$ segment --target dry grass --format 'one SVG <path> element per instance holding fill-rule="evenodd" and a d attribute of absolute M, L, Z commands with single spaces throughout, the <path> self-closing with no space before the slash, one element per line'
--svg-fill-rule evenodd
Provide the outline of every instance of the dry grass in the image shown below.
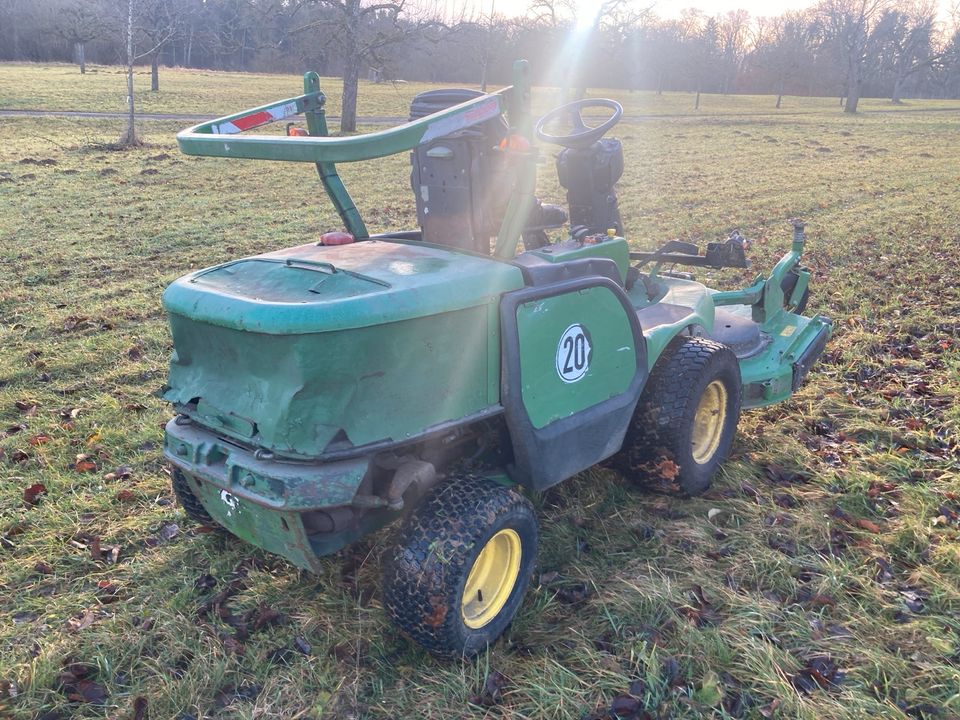
<path fill-rule="evenodd" d="M 260 73 L 229 73 L 179 68 L 160 68 L 160 92 L 150 92 L 150 72 L 148 67 L 137 67 L 135 73 L 135 95 L 138 111 L 150 113 L 196 114 L 222 115 L 298 94 L 302 88 L 302 76 Z M 82 110 L 104 112 L 124 112 L 126 93 L 125 69 L 115 66 L 88 66 L 88 74 L 81 76 L 76 66 L 60 64 L 0 63 L 0 109 Z M 753 115 L 789 116 L 800 114 L 836 114 L 840 109 L 837 98 L 785 97 L 781 110 L 775 109 L 775 96 L 702 94 L 700 111 L 693 111 L 695 97 L 693 93 L 671 92 L 660 95 L 650 92 L 632 92 L 615 89 L 590 89 L 589 96 L 610 97 L 622 103 L 627 115 L 694 115 L 702 117 L 714 115 Z M 406 117 L 411 99 L 418 93 L 436 86 L 418 82 L 373 83 L 362 80 L 357 111 L 360 116 Z M 960 100 L 908 101 L 901 105 L 892 105 L 889 100 L 864 98 L 860 104 L 861 112 L 904 112 L 960 109 Z M 342 83 L 338 77 L 324 77 L 320 85 L 328 96 L 328 113 L 339 115 Z M 559 91 L 555 88 L 537 88 L 533 95 L 534 106 L 543 113 L 559 102 Z"/>
<path fill-rule="evenodd" d="M 13 717 L 131 717 L 141 696 L 155 718 L 596 717 L 631 686 L 650 717 L 960 717 L 960 556 L 958 447 L 960 370 L 960 112 L 891 113 L 848 118 L 813 103 L 797 116 L 669 119 L 621 126 L 629 166 L 620 188 L 628 234 L 639 248 L 673 235 L 706 241 L 739 226 L 754 242 L 755 269 L 766 268 L 788 242 L 787 217 L 807 217 L 815 282 L 812 310 L 834 316 L 838 329 L 827 356 L 795 400 L 744 416 L 734 454 L 708 495 L 692 501 L 646 493 L 606 470 L 593 470 L 536 499 L 544 525 L 540 579 L 504 640 L 475 663 L 439 663 L 412 647 L 386 623 L 379 602 L 380 535 L 326 561 L 321 576 L 308 575 L 237 542 L 196 532 L 173 502 L 159 447 L 168 408 L 152 394 L 162 384 L 171 347 L 159 299 L 165 284 L 188 270 L 241 255 L 295 244 L 337 225 L 309 166 L 191 159 L 176 154 L 173 124 L 145 124 L 148 147 L 123 154 L 102 149 L 119 134 L 119 124 L 7 118 L 0 123 L 0 425 L 0 484 L 0 699 Z M 409 226 L 415 222 L 403 156 L 342 170 L 373 230 Z M 197 617 L 202 602 L 233 580 L 238 592 L 229 605 L 237 616 L 265 603 L 287 619 L 238 639 L 222 618 Z M 240 110 L 248 100 L 226 103 L 218 74 L 196 75 L 190 112 Z M 70 701 L 62 672 L 69 662 L 89 663 L 73 692 L 104 690 L 103 704 Z M 245 96 L 253 104 L 296 92 L 296 78 L 274 78 Z M 471 704 L 492 668 L 509 678 L 489 708 Z M 1 81 L 3 105 L 36 103 L 27 90 Z M 828 655 L 844 676 L 815 661 L 816 672 L 838 682 L 822 689 L 807 664 Z M 24 504 L 24 490 L 38 482 L 48 491 L 33 508 Z M 559 197 L 547 165 L 542 194 Z M 744 281 L 727 273 L 717 284 Z M 173 96 L 173 73 L 163 73 Z"/>

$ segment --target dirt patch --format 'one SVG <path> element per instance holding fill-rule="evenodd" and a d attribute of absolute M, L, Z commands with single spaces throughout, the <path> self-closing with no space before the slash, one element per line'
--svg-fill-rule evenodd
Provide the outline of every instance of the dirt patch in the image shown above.
<path fill-rule="evenodd" d="M 40 159 L 28 157 L 20 160 L 18 164 L 25 165 L 50 166 L 54 166 L 59 163 L 53 158 L 46 158 Z"/>

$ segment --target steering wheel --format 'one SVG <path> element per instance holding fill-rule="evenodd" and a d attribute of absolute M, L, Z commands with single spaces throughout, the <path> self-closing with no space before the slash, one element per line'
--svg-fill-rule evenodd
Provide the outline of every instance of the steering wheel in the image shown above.
<path fill-rule="evenodd" d="M 568 148 L 577 149 L 587 148 L 599 139 L 620 120 L 623 110 L 621 105 L 614 100 L 597 98 L 598 99 L 583 99 L 565 104 L 552 110 L 538 120 L 535 130 L 537 137 L 542 141 Z M 600 107 L 612 110 L 612 115 L 600 125 L 593 127 L 587 127 L 583 121 L 581 114 L 582 110 L 592 107 Z M 552 135 L 546 132 L 545 128 L 564 114 L 568 114 L 574 130 L 566 135 Z"/>

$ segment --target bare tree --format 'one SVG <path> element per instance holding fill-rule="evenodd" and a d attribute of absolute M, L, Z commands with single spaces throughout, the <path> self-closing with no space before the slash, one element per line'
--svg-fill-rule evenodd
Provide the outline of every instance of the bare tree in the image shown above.
<path fill-rule="evenodd" d="M 168 41 L 174 31 L 172 27 L 168 29 L 168 34 L 158 36 L 157 44 L 152 46 L 146 51 L 139 54 L 135 52 L 138 29 L 137 23 L 137 11 L 141 10 L 140 0 L 127 0 L 125 10 L 125 18 L 123 22 L 123 33 L 125 40 L 125 53 L 127 96 L 127 117 L 125 127 L 119 141 L 120 146 L 126 148 L 138 146 L 142 144 L 136 133 L 136 120 L 134 86 L 134 65 L 136 61 L 155 52 L 158 46 Z"/>
<path fill-rule="evenodd" d="M 327 10 L 323 16 L 298 28 L 297 32 L 321 32 L 337 49 L 343 68 L 343 81 L 340 132 L 352 132 L 356 130 L 358 90 L 361 71 L 365 63 L 379 67 L 384 64 L 383 53 L 391 47 L 425 35 L 426 30 L 443 25 L 437 18 L 422 16 L 416 17 L 406 9 L 406 0 L 379 2 L 368 0 L 303 0 Z"/>
<path fill-rule="evenodd" d="M 178 32 L 181 25 L 181 8 L 172 0 L 139 0 L 140 7 L 137 19 L 138 32 L 146 39 L 146 45 L 151 49 L 140 57 L 148 55 L 151 63 L 151 92 L 159 92 L 159 58 L 165 46 Z"/>
<path fill-rule="evenodd" d="M 750 17 L 748 12 L 742 9 L 726 12 L 718 21 L 718 37 L 723 65 L 723 72 L 721 92 L 725 94 L 730 92 L 740 72 L 743 61 L 747 53 L 747 46 L 749 41 Z"/>
<path fill-rule="evenodd" d="M 775 108 L 780 109 L 787 85 L 798 77 L 804 68 L 812 64 L 814 38 L 809 17 L 804 12 L 790 12 L 772 19 L 765 19 L 762 25 L 763 32 L 758 34 L 755 41 L 755 62 L 769 73 L 777 93 Z"/>
<path fill-rule="evenodd" d="M 901 0 L 898 6 L 885 12 L 875 28 L 874 34 L 880 68 L 892 76 L 891 102 L 901 105 L 903 92 L 908 79 L 920 72 L 929 68 L 943 56 L 947 46 L 937 47 L 936 6 L 929 0 Z"/>
<path fill-rule="evenodd" d="M 833 45 L 845 66 L 846 74 L 845 100 L 844 109 L 846 113 L 856 113 L 862 89 L 863 71 L 873 29 L 885 11 L 891 4 L 892 0 L 821 0 L 817 10 L 828 40 Z"/>
<path fill-rule="evenodd" d="M 103 33 L 104 25 L 104 16 L 103 7 L 94 0 L 74 0 L 56 9 L 55 22 L 56 32 L 73 46 L 75 58 L 81 74 L 86 74 L 86 44 L 98 38 Z"/>

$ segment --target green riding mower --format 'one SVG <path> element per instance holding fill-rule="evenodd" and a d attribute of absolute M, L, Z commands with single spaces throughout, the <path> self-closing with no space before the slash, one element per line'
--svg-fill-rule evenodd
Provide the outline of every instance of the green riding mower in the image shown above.
<path fill-rule="evenodd" d="M 667 461 L 679 491 L 701 493 L 729 453 L 741 409 L 782 402 L 797 390 L 831 335 L 830 319 L 804 316 L 809 275 L 801 265 L 803 226 L 795 222 L 791 249 L 768 274 L 740 291 L 714 291 L 674 267 L 748 267 L 739 233 L 705 248 L 674 240 L 651 252 L 632 251 L 623 236 L 615 187 L 624 167 L 620 141 L 604 136 L 621 118 L 622 108 L 611 100 L 583 100 L 561 106 L 533 124 L 526 66 L 521 60 L 512 86 L 492 94 L 460 90 L 424 92 L 414 100 L 409 123 L 364 135 L 329 138 L 318 75 L 306 73 L 303 95 L 191 127 L 177 135 L 180 149 L 190 155 L 313 163 L 344 227 L 301 245 L 201 269 L 174 282 L 163 295 L 175 342 L 166 396 L 178 413 L 166 426 L 165 447 L 177 496 L 188 515 L 311 570 L 326 556 L 396 520 L 394 543 L 384 554 L 383 606 L 404 633 L 438 656 L 474 656 L 500 635 L 518 610 L 536 564 L 539 526 L 527 494 L 544 490 L 604 460 L 634 477 L 661 471 Z M 370 235 L 337 173 L 336 163 L 370 160 L 409 151 L 419 229 Z M 567 196 L 566 209 L 536 199 L 537 141 L 560 147 L 555 166 Z M 241 133 L 303 114 L 306 128 L 287 125 L 287 135 Z M 567 225 L 561 241 L 551 241 L 549 230 Z"/>

